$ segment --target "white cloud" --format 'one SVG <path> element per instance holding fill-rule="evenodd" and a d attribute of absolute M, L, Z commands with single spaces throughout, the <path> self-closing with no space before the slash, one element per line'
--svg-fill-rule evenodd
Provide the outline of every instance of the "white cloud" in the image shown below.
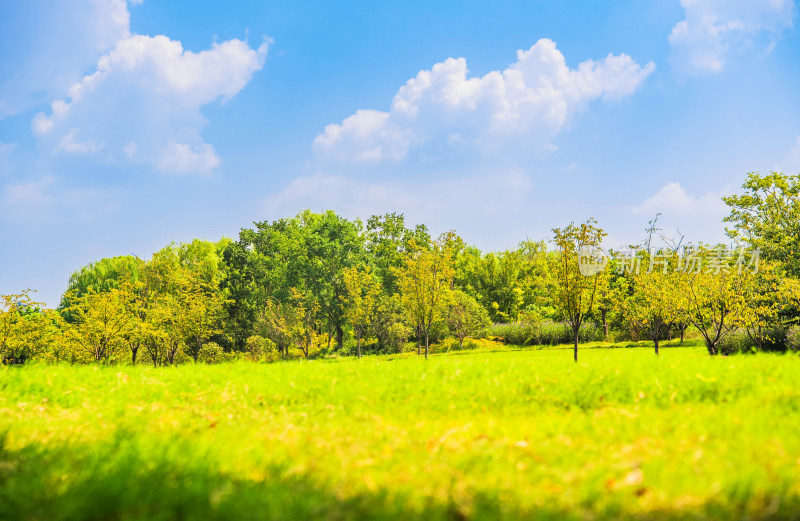
<path fill-rule="evenodd" d="M 4 218 L 28 223 L 61 221 L 66 217 L 86 221 L 90 221 L 98 216 L 114 211 L 117 207 L 116 198 L 112 192 L 91 187 L 67 187 L 52 176 L 46 175 L 36 179 L 20 181 L 5 185 L 0 192 L 0 201 L 5 209 Z"/>
<path fill-rule="evenodd" d="M 657 225 L 663 229 L 663 234 L 674 238 L 677 228 L 686 235 L 685 242 L 710 242 L 725 241 L 723 218 L 728 215 L 728 208 L 722 200 L 723 195 L 734 193 L 733 187 L 727 185 L 718 191 L 710 191 L 699 196 L 691 194 L 677 182 L 670 182 L 661 187 L 655 194 L 630 209 L 631 213 L 651 219 L 661 212 Z M 647 223 L 644 219 L 642 230 Z"/>
<path fill-rule="evenodd" d="M 777 170 L 788 175 L 800 174 L 800 136 L 798 136 L 795 141 L 793 146 L 786 157 L 776 169 Z"/>
<path fill-rule="evenodd" d="M 674 26 L 669 37 L 669 41 L 673 49 L 673 59 L 679 68 L 690 73 L 713 73 L 722 71 L 730 55 L 752 45 L 760 38 L 766 36 L 770 42 L 763 45 L 765 50 L 770 50 L 779 34 L 783 29 L 791 27 L 794 13 L 793 0 L 680 0 L 685 12 L 685 18 Z"/>
<path fill-rule="evenodd" d="M 102 147 L 93 141 L 78 141 L 78 129 L 72 128 L 67 134 L 62 137 L 57 146 L 55 151 L 63 151 L 72 154 L 87 154 L 95 152 L 99 150 Z"/>
<path fill-rule="evenodd" d="M 567 124 L 570 116 L 587 102 L 600 98 L 612 100 L 624 97 L 635 91 L 655 68 L 652 62 L 640 67 L 629 55 L 610 55 L 598 61 L 586 60 L 573 69 L 567 66 L 565 58 L 550 39 L 541 39 L 528 50 L 517 52 L 517 61 L 503 71 L 493 71 L 481 77 L 469 77 L 465 58 L 451 58 L 420 72 L 399 89 L 393 100 L 389 111 L 360 110 L 339 124 L 328 125 L 314 140 L 313 148 L 318 157 L 359 163 L 396 162 L 405 158 L 413 148 L 423 148 L 435 151 L 444 148 L 476 146 L 494 148 L 514 138 L 524 138 L 525 146 L 547 148 L 550 140 Z"/>
<path fill-rule="evenodd" d="M 650 197 L 634 208 L 634 212 L 643 215 L 654 215 L 659 212 L 666 214 L 686 215 L 691 216 L 714 214 L 724 214 L 726 206 L 721 200 L 723 192 L 709 192 L 699 197 L 690 194 L 678 182 L 671 182 L 663 186 L 657 193 Z"/>
<path fill-rule="evenodd" d="M 348 218 L 363 218 L 392 211 L 405 213 L 411 223 L 424 223 L 441 232 L 456 225 L 462 226 L 473 234 L 472 240 L 480 236 L 485 244 L 505 247 L 515 244 L 524 236 L 507 236 L 519 232 L 518 227 L 498 227 L 496 222 L 525 223 L 531 212 L 526 205 L 533 188 L 529 174 L 518 168 L 509 168 L 490 174 L 469 174 L 454 178 L 427 176 L 422 180 L 410 181 L 401 177 L 391 181 L 379 181 L 319 173 L 306 177 L 296 178 L 283 189 L 265 198 L 263 208 L 265 218 L 277 218 L 296 214 L 299 209 L 308 208 L 317 211 L 331 209 Z"/>
<path fill-rule="evenodd" d="M 221 161 L 214 151 L 212 146 L 206 143 L 194 146 L 184 144 L 174 143 L 165 148 L 163 154 L 157 163 L 157 167 L 163 171 L 178 173 L 209 173 L 221 163 Z M 132 155 L 136 153 L 135 151 L 131 152 L 130 143 L 124 147 L 125 152 Z"/>
<path fill-rule="evenodd" d="M 48 190 L 53 184 L 53 177 L 44 177 L 35 181 L 25 182 L 4 186 L 2 201 L 9 207 L 15 207 L 18 211 L 25 208 L 38 210 L 49 205 L 53 202 L 53 198 Z"/>
<path fill-rule="evenodd" d="M 0 175 L 4 175 L 12 170 L 12 163 L 11 161 L 12 151 L 16 149 L 18 145 L 17 143 L 8 143 L 0 142 Z"/>
<path fill-rule="evenodd" d="M 256 50 L 237 38 L 214 45 L 210 49 L 197 53 L 183 49 L 181 43 L 162 36 L 133 35 L 118 42 L 112 50 L 100 58 L 95 71 L 70 87 L 67 100 L 57 100 L 52 103 L 50 116 L 39 112 L 32 122 L 32 131 L 41 141 L 54 144 L 55 150 L 76 154 L 101 154 L 104 160 L 123 160 L 148 164 L 166 172 L 206 174 L 221 163 L 211 144 L 204 143 L 200 133 L 207 122 L 200 111 L 203 105 L 218 100 L 224 102 L 237 94 L 263 65 L 268 45 L 266 41 Z"/>
<path fill-rule="evenodd" d="M 3 156 L 17 147 L 17 143 L 8 143 L 0 142 L 0 156 Z"/>
<path fill-rule="evenodd" d="M 0 119 L 43 104 L 60 95 L 92 66 L 102 54 L 108 51 L 119 41 L 130 37 L 129 14 L 125 0 L 33 0 L 29 2 L 9 3 L 3 7 L 2 14 L 15 20 L 11 30 L 0 34 L 0 48 L 15 50 L 3 57 L 8 68 L 0 79 Z M 130 3 L 142 3 L 138 0 Z"/>

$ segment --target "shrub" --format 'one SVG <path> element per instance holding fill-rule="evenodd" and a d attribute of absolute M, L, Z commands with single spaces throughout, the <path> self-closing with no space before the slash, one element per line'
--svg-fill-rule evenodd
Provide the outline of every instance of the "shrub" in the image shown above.
<path fill-rule="evenodd" d="M 796 352 L 800 351 L 800 325 L 793 325 L 787 330 L 785 338 L 785 343 L 786 349 L 791 351 Z"/>
<path fill-rule="evenodd" d="M 735 330 L 726 335 L 718 345 L 718 350 L 721 355 L 731 355 L 743 353 L 750 353 L 756 350 L 755 344 L 745 330 Z"/>
<path fill-rule="evenodd" d="M 532 323 L 520 322 L 505 324 L 495 324 L 488 329 L 488 335 L 502 338 L 504 344 L 521 345 L 548 345 L 569 344 L 573 342 L 573 331 L 570 325 L 562 322 L 555 322 L 548 319 Z M 602 330 L 592 323 L 584 323 L 579 330 L 579 338 L 580 342 L 598 341 L 603 339 Z"/>
<path fill-rule="evenodd" d="M 201 349 L 199 353 L 198 360 L 200 362 L 208 364 L 217 364 L 226 361 L 227 359 L 223 350 L 216 342 L 207 342 Z"/>
<path fill-rule="evenodd" d="M 725 355 L 743 353 L 750 353 L 758 351 L 771 352 L 785 352 L 788 346 L 788 334 L 785 328 L 780 326 L 762 330 L 760 334 L 761 340 L 761 344 L 760 348 L 746 330 L 742 329 L 737 330 L 730 333 L 721 341 L 718 347 L 720 353 Z"/>

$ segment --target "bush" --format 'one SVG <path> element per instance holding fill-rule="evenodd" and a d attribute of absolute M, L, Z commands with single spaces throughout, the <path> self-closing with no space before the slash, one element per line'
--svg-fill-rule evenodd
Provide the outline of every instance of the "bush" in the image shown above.
<path fill-rule="evenodd" d="M 207 342 L 201 349 L 198 357 L 198 361 L 207 364 L 217 364 L 228 360 L 221 346 L 214 342 Z"/>
<path fill-rule="evenodd" d="M 787 331 L 785 338 L 785 343 L 786 349 L 791 351 L 796 352 L 800 351 L 800 325 L 792 325 Z"/>
<path fill-rule="evenodd" d="M 569 344 L 573 342 L 573 331 L 570 325 L 562 322 L 556 322 L 549 320 L 545 320 L 533 323 L 520 322 L 505 324 L 495 324 L 487 330 L 490 336 L 500 337 L 505 344 L 518 345 L 548 345 Z M 579 342 L 600 341 L 603 337 L 602 329 L 591 323 L 585 323 L 580 327 L 579 336 Z"/>
<path fill-rule="evenodd" d="M 745 330 L 735 330 L 726 335 L 718 345 L 718 352 L 723 355 L 731 355 L 743 353 L 750 353 L 756 350 L 755 344 Z"/>
<path fill-rule="evenodd" d="M 784 328 L 779 326 L 774 328 L 762 330 L 761 335 L 761 347 L 753 340 L 745 329 L 736 330 L 730 333 L 722 340 L 718 346 L 720 354 L 727 355 L 743 353 L 752 353 L 757 351 L 772 352 L 786 352 L 788 345 L 788 331 Z"/>

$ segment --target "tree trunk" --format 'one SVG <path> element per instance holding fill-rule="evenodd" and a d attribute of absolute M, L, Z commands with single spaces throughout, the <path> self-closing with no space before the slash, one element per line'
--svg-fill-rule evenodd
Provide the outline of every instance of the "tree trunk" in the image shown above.
<path fill-rule="evenodd" d="M 603 329 L 603 338 L 604 342 L 607 339 L 608 335 L 607 311 L 607 310 L 603 309 L 602 311 L 601 309 L 601 314 Z"/>
<path fill-rule="evenodd" d="M 462 335 L 459 336 L 460 346 L 460 350 L 463 350 L 463 342 L 464 336 Z"/>
<path fill-rule="evenodd" d="M 362 357 L 361 348 L 361 334 L 359 333 L 357 337 L 357 344 L 358 358 L 360 358 Z"/>
<path fill-rule="evenodd" d="M 577 362 L 578 360 L 578 354 L 579 332 L 579 328 L 574 329 L 574 361 Z"/>
<path fill-rule="evenodd" d="M 135 349 L 131 348 L 132 354 L 132 365 L 136 365 L 137 354 L 139 349 L 138 345 Z"/>
<path fill-rule="evenodd" d="M 658 335 L 655 335 L 654 341 L 655 349 L 655 353 L 657 357 L 659 354 L 659 340 Z"/>
<path fill-rule="evenodd" d="M 418 357 L 421 353 L 421 347 L 422 333 L 422 329 L 421 324 L 417 326 L 418 346 L 418 353 L 417 351 Z"/>
<path fill-rule="evenodd" d="M 426 361 L 428 359 L 429 347 L 429 329 L 426 329 L 425 334 L 425 357 Z"/>
<path fill-rule="evenodd" d="M 344 332 L 341 326 L 342 325 L 337 325 L 336 328 L 336 334 L 337 350 L 342 348 L 343 346 L 343 340 Z"/>

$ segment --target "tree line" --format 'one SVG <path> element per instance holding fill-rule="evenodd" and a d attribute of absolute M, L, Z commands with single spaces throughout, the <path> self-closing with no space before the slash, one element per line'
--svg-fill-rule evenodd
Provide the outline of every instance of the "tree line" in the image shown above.
<path fill-rule="evenodd" d="M 403 214 L 389 213 L 363 221 L 346 219 L 333 212 L 302 212 L 294 217 L 261 222 L 240 231 L 238 238 L 167 245 L 147 260 L 132 256 L 106 257 L 74 272 L 58 308 L 49 310 L 28 291 L 0 296 L 0 358 L 5 363 L 24 363 L 32 360 L 75 363 L 145 363 L 157 366 L 201 361 L 212 362 L 244 357 L 255 360 L 397 352 L 412 349 L 427 358 L 432 344 L 445 342 L 449 348 L 462 349 L 474 338 L 488 335 L 513 344 L 540 344 L 547 331 L 558 331 L 551 342 L 572 342 L 576 361 L 581 340 L 650 339 L 657 355 L 663 339 L 682 338 L 688 329 L 698 331 L 711 355 L 732 350 L 796 349 L 790 329 L 800 315 L 800 201 L 800 176 L 749 174 L 742 193 L 723 198 L 730 210 L 727 233 L 735 245 L 688 245 L 659 233 L 657 217 L 649 223 L 643 242 L 608 255 L 601 248 L 605 232 L 593 219 L 554 229 L 549 241 L 523 241 L 515 248 L 500 252 L 482 252 L 451 231 L 433 237 L 425 225 L 407 226 Z"/>

